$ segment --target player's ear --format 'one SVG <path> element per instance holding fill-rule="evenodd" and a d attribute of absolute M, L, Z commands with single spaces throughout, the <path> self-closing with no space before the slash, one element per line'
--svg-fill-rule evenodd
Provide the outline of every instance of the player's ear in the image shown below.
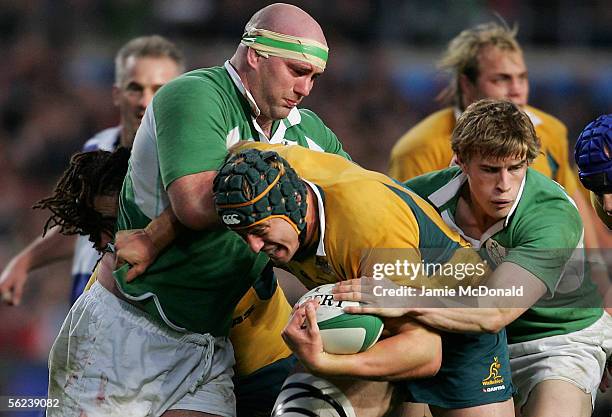
<path fill-rule="evenodd" d="M 257 69 L 262 59 L 266 59 L 260 55 L 252 48 L 247 48 L 246 57 L 248 66 L 254 69 Z"/>
<path fill-rule="evenodd" d="M 475 84 L 464 74 L 460 74 L 458 78 L 458 87 L 460 90 L 463 103 L 458 103 L 464 108 L 466 107 L 477 99 L 476 88 Z"/>
<path fill-rule="evenodd" d="M 465 173 L 467 168 L 465 163 L 460 157 L 460 156 L 455 154 L 453 157 L 453 160 L 452 160 L 455 165 L 459 166 L 461 170 Z"/>

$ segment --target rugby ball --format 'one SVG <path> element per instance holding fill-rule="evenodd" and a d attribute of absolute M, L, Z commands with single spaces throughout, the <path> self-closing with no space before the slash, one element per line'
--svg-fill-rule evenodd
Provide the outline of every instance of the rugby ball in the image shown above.
<path fill-rule="evenodd" d="M 347 306 L 358 306 L 359 302 L 333 300 L 332 289 L 335 284 L 326 284 L 313 289 L 300 298 L 298 305 L 312 299 L 318 299 L 320 305 L 316 311 L 317 321 L 321 336 L 324 350 L 329 353 L 338 354 L 351 354 L 365 351 L 375 344 L 382 332 L 384 326 L 382 320 L 378 316 L 358 314 L 347 314 L 342 309 Z"/>

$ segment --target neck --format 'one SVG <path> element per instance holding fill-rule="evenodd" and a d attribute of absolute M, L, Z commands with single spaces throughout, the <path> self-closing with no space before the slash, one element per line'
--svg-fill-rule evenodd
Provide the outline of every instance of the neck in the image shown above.
<path fill-rule="evenodd" d="M 122 125 L 120 131 L 119 146 L 130 149 L 132 146 L 135 136 L 136 132 L 129 129 L 125 126 Z"/>
<path fill-rule="evenodd" d="M 273 120 L 266 117 L 262 115 L 261 115 L 255 119 L 268 139 L 271 137 L 271 133 L 273 122 Z"/>
<path fill-rule="evenodd" d="M 480 239 L 487 230 L 498 221 L 485 213 L 472 198 L 471 195 L 469 185 L 466 183 L 462 188 L 458 202 L 456 211 L 455 220 L 460 229 L 469 236 L 476 239 Z"/>

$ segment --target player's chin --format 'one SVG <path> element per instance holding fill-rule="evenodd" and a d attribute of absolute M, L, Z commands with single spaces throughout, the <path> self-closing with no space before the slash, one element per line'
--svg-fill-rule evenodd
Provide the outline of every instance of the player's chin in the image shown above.
<path fill-rule="evenodd" d="M 274 264 L 278 266 L 282 266 L 287 264 L 291 260 L 291 256 L 287 253 L 285 251 L 284 252 L 279 254 L 277 250 L 276 252 L 272 254 L 268 254 L 268 256 L 273 263 Z"/>
<path fill-rule="evenodd" d="M 286 118 L 289 114 L 292 108 L 291 107 L 283 106 L 278 106 L 273 109 L 273 119 L 278 120 Z"/>

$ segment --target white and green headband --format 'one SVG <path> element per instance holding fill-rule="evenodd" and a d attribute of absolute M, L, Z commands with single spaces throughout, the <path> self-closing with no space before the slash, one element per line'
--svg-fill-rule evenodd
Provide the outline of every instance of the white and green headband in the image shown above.
<path fill-rule="evenodd" d="M 253 28 L 244 34 L 241 40 L 242 44 L 253 49 L 259 54 L 267 58 L 271 55 L 283 58 L 294 59 L 309 63 L 323 70 L 325 69 L 329 51 L 328 47 L 316 41 L 310 39 L 283 34 L 263 29 Z"/>

